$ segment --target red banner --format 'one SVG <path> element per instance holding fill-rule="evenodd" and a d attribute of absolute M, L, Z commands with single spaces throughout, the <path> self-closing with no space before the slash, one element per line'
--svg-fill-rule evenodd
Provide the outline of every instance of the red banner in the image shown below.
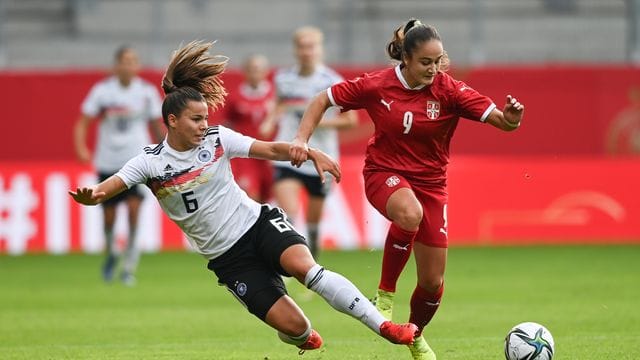
<path fill-rule="evenodd" d="M 640 153 L 640 143 L 637 139 L 640 133 L 640 74 L 639 68 L 620 66 L 536 66 L 532 67 L 499 67 L 464 69 L 454 69 L 453 75 L 494 100 L 499 108 L 503 107 L 507 93 L 514 95 L 526 106 L 524 122 L 519 130 L 513 133 L 505 133 L 485 125 L 462 120 L 452 143 L 453 154 L 516 155 L 601 155 L 607 153 Z M 3 134 L 7 134 L 0 143 L 0 161 L 71 161 L 75 159 L 72 138 L 73 125 L 79 114 L 81 102 L 93 84 L 108 74 L 103 71 L 52 71 L 0 72 L 0 96 L 3 106 Z M 371 134 L 372 125 L 365 113 L 360 111 L 360 126 L 341 133 L 343 153 L 362 155 L 368 138 Z M 224 76 L 226 86 L 231 89 L 241 80 L 241 74 L 232 68 Z M 337 68 L 345 78 L 351 78 L 372 68 Z M 147 70 L 141 76 L 154 83 L 160 85 L 161 71 Z M 216 122 L 216 114 L 212 114 L 212 122 Z"/>
<path fill-rule="evenodd" d="M 450 169 L 450 234 L 453 241 L 461 240 L 476 243 L 541 243 L 577 243 L 640 242 L 640 159 L 629 158 L 625 159 L 547 158 L 520 158 L 504 159 L 457 157 Z"/>
<path fill-rule="evenodd" d="M 515 159 L 456 156 L 450 168 L 448 217 L 450 244 L 543 243 L 579 243 L 640 242 L 640 159 L 535 158 Z M 0 162 L 0 253 L 21 254 L 27 252 L 45 252 L 56 253 L 79 252 L 95 253 L 103 250 L 102 215 L 100 207 L 86 207 L 75 204 L 66 192 L 82 184 L 92 184 L 96 179 L 90 169 L 69 162 L 27 163 Z M 331 190 L 320 227 L 322 244 L 326 248 L 354 249 L 379 248 L 383 243 L 388 223 L 368 203 L 364 195 L 361 172 L 363 157 L 350 156 L 341 159 L 344 180 Z M 152 195 L 148 193 L 141 210 L 137 244 L 145 251 L 189 248 L 180 230 L 164 216 Z M 116 237 L 122 247 L 127 235 L 126 208 L 120 207 L 116 224 Z M 301 217 L 296 223 L 301 225 L 299 229 L 304 234 L 304 222 Z"/>

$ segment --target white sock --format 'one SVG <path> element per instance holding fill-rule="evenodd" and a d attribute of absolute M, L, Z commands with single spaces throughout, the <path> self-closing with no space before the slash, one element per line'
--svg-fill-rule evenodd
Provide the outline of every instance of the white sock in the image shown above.
<path fill-rule="evenodd" d="M 368 327 L 378 334 L 380 334 L 380 325 L 387 320 L 383 317 L 371 303 L 356 287 L 356 286 L 343 276 L 325 269 L 317 263 L 309 271 L 305 277 L 305 285 L 325 299 L 333 308 L 341 312 L 349 315 L 359 320 Z"/>
<path fill-rule="evenodd" d="M 312 330 L 311 326 L 309 325 L 308 327 L 302 335 L 296 336 L 290 336 L 279 331 L 278 332 L 278 338 L 285 343 L 297 346 L 304 344 L 307 340 Z"/>

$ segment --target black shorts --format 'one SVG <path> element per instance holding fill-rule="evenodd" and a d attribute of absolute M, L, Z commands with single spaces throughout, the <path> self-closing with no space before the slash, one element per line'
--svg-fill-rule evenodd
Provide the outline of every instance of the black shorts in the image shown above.
<path fill-rule="evenodd" d="M 292 227 L 281 209 L 263 205 L 258 220 L 230 249 L 220 256 L 208 262 L 208 269 L 214 272 L 222 284 L 253 314 L 264 321 L 268 311 L 279 298 L 287 293 L 281 276 L 290 276 L 282 267 L 280 263 L 280 256 L 290 246 L 298 244 L 307 244 L 304 238 Z"/>
<path fill-rule="evenodd" d="M 285 179 L 296 179 L 303 183 L 303 184 L 310 196 L 325 198 L 328 194 L 331 187 L 331 181 L 327 180 L 324 184 L 321 181 L 319 176 L 314 176 L 303 174 L 289 168 L 274 166 L 274 182 Z"/>
<path fill-rule="evenodd" d="M 130 197 L 135 197 L 142 198 L 144 197 L 142 193 L 139 189 L 138 184 L 132 187 L 105 201 L 101 204 L 104 206 L 115 206 L 120 202 L 124 201 Z M 114 174 L 108 173 L 103 173 L 98 173 L 99 183 L 107 179 Z"/>

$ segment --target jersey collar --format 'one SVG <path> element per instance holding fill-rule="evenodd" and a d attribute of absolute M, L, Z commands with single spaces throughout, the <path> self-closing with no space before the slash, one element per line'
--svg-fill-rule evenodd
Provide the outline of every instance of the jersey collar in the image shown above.
<path fill-rule="evenodd" d="M 424 83 L 412 88 L 409 85 L 406 81 L 401 71 L 401 67 L 398 64 L 395 68 L 395 73 L 399 81 L 401 82 L 405 89 L 417 91 L 422 89 L 425 87 Z"/>

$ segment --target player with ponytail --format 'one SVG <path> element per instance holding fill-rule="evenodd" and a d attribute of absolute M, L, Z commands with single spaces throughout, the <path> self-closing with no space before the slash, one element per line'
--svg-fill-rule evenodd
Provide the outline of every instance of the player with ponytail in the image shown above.
<path fill-rule="evenodd" d="M 447 168 L 449 160 L 449 145 L 460 117 L 489 124 L 504 131 L 512 131 L 519 127 L 525 107 L 509 94 L 503 109 L 499 110 L 491 99 L 479 93 L 464 82 L 456 80 L 446 73 L 449 63 L 441 38 L 435 28 L 413 19 L 394 31 L 392 40 L 386 47 L 390 58 L 399 61 L 398 66 L 367 74 L 333 86 L 317 95 L 306 110 L 290 150 L 294 166 L 307 159 L 309 138 L 325 112 L 330 106 L 338 106 L 341 111 L 365 109 L 375 124 L 375 133 L 368 143 L 364 168 L 365 192 L 370 203 L 391 222 L 385 243 L 379 287 L 374 300 L 378 309 L 390 320 L 397 281 L 413 250 L 417 267 L 417 283 L 410 302 L 411 311 L 409 321 L 418 325 L 420 331 L 410 349 L 414 359 L 434 360 L 436 356 L 421 334 L 437 310 L 444 290 L 444 276 L 448 245 L 447 190 Z"/>

